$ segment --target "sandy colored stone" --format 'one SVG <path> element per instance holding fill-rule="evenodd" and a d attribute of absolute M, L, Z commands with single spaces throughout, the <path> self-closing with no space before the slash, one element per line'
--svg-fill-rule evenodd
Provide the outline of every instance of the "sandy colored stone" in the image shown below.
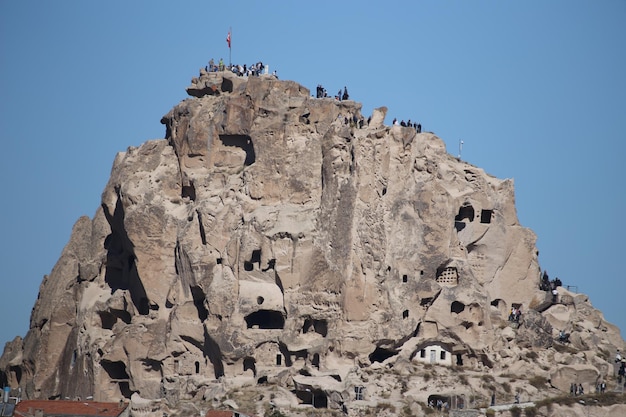
<path fill-rule="evenodd" d="M 152 140 L 118 153 L 94 219 L 80 218 L 57 264 L 42 283 L 27 336 L 8 345 L 0 361 L 1 373 L 12 387 L 22 386 L 26 398 L 81 397 L 128 398 L 140 392 L 142 410 L 201 399 L 219 405 L 236 387 L 272 387 L 277 404 L 303 404 L 306 389 L 314 390 L 331 410 L 346 407 L 356 416 L 362 404 L 355 400 L 355 387 L 362 386 L 371 402 L 427 401 L 429 393 L 450 391 L 488 397 L 492 388 L 479 375 L 521 374 L 549 379 L 554 389 L 567 392 L 574 377 L 587 385 L 611 372 L 608 355 L 625 346 L 618 329 L 606 321 L 585 296 L 560 289 L 561 302 L 553 306 L 550 296 L 539 289 L 540 270 L 534 232 L 518 224 L 513 180 L 492 177 L 481 169 L 447 154 L 444 142 L 432 133 L 418 133 L 412 128 L 384 125 L 385 106 L 375 110 L 362 129 L 351 120 L 368 119 L 357 102 L 312 98 L 308 89 L 292 81 L 278 81 L 274 76 L 238 77 L 231 73 L 201 73 L 187 90 L 192 97 L 181 102 L 163 117 L 166 139 Z M 430 371 L 421 357 L 433 345 L 446 351 L 445 366 L 435 362 L 436 379 L 423 376 Z M 507 321 L 513 304 L 522 307 L 520 324 Z M 560 328 L 572 334 L 568 346 L 555 345 Z M 541 391 L 520 381 L 515 388 L 537 396 Z M 460 384 L 456 366 L 471 380 Z"/>

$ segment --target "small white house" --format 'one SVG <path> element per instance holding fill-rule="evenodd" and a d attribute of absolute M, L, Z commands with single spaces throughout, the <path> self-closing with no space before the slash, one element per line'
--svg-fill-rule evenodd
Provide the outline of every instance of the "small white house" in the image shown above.
<path fill-rule="evenodd" d="M 445 365 L 449 366 L 453 365 L 453 356 L 450 348 L 448 344 L 435 341 L 431 341 L 419 345 L 414 353 L 413 360 L 418 362 L 430 364 Z"/>

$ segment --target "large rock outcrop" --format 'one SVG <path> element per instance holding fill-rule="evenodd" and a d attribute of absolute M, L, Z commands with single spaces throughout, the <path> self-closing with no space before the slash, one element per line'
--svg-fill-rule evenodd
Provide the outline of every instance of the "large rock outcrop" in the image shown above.
<path fill-rule="evenodd" d="M 202 73 L 188 89 L 190 96 L 162 118 L 167 137 L 118 154 L 94 219 L 80 218 L 58 263 L 42 283 L 27 336 L 8 345 L 0 362 L 4 382 L 22 389 L 27 398 L 93 397 L 97 400 L 119 397 L 165 400 L 171 406 L 190 399 L 216 400 L 234 386 L 269 386 L 294 389 L 274 395 L 282 404 L 314 403 L 319 407 L 354 409 L 355 391 L 365 387 L 370 398 L 388 398 L 394 384 L 389 373 L 375 381 L 366 375 L 394 368 L 412 385 L 402 390 L 403 398 L 425 402 L 429 395 L 450 388 L 450 383 L 422 390 L 424 363 L 482 373 L 519 372 L 555 378 L 555 388 L 566 389 L 565 380 L 582 368 L 590 384 L 613 373 L 609 355 L 624 344 L 617 328 L 605 322 L 584 296 L 561 291 L 561 302 L 544 304 L 547 294 L 539 289 L 540 270 L 533 232 L 519 224 L 516 213 L 513 182 L 492 177 L 479 168 L 450 156 L 439 137 L 407 127 L 383 125 L 386 108 L 377 108 L 366 123 L 359 102 L 311 98 L 308 88 L 270 76 L 237 77 L 227 72 Z M 555 332 L 563 327 L 572 333 L 572 344 L 561 349 L 553 347 Z M 489 385 L 457 384 L 454 392 L 490 395 Z M 511 307 L 522 308 L 521 324 L 510 327 L 508 318 Z M 536 394 L 530 386 L 517 387 Z"/>

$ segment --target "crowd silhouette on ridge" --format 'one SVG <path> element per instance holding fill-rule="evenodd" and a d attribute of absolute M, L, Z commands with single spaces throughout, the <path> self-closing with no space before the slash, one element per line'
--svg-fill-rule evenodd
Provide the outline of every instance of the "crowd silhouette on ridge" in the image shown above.
<path fill-rule="evenodd" d="M 267 73 L 268 68 L 261 60 L 251 65 L 243 64 L 245 65 L 237 64 L 226 65 L 221 57 L 217 64 L 212 57 L 205 67 L 206 72 L 211 72 L 230 71 L 239 76 L 256 76 Z M 399 126 L 412 128 L 416 129 L 416 133 L 421 133 L 422 127 L 420 123 L 413 123 L 410 118 L 407 123 L 402 119 L 399 123 L 397 118 L 393 118 L 392 126 Z M 355 115 L 349 118 L 345 117 L 344 124 L 349 124 L 355 127 L 363 128 L 365 122 L 362 116 L 359 118 Z M 343 89 L 339 89 L 337 93 L 334 97 L 335 100 L 342 101 L 349 100 L 349 95 L 346 85 Z M 329 98 L 327 90 L 319 83 L 316 89 L 316 98 Z M 272 74 L 278 78 L 276 69 Z M 367 121 L 368 126 L 371 120 L 371 115 Z"/>

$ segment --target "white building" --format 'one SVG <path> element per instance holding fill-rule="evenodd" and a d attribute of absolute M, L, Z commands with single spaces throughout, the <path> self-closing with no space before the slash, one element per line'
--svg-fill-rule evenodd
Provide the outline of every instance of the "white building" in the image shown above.
<path fill-rule="evenodd" d="M 422 363 L 433 364 L 450 366 L 454 364 L 452 350 L 448 344 L 436 341 L 430 341 L 417 346 L 416 350 L 413 357 L 413 360 Z"/>

